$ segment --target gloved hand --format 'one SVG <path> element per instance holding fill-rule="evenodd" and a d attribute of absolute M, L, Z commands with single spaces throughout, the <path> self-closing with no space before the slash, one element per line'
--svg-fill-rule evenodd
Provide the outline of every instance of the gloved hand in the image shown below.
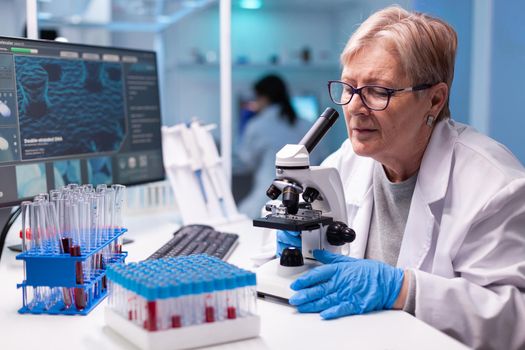
<path fill-rule="evenodd" d="M 276 255 L 280 257 L 284 249 L 290 247 L 296 247 L 300 249 L 302 248 L 302 241 L 300 236 L 300 232 L 294 231 L 288 231 L 278 230 L 276 235 L 277 241 L 277 250 Z"/>
<path fill-rule="evenodd" d="M 400 269 L 378 261 L 363 259 L 357 259 L 332 253 L 322 250 L 314 250 L 314 257 L 325 265 L 317 267 L 299 278 L 291 284 L 291 288 L 298 292 L 289 299 L 290 304 L 296 306 L 299 312 L 321 312 L 320 316 L 325 319 L 332 319 L 347 315 L 360 314 L 375 310 L 388 309 L 392 308 L 400 292 L 403 281 L 404 271 Z"/>

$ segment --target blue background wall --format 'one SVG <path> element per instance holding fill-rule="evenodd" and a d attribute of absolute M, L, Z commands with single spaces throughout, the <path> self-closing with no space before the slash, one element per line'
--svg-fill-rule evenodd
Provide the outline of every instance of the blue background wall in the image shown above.
<path fill-rule="evenodd" d="M 458 37 L 458 45 L 454 80 L 452 86 L 450 100 L 450 105 L 452 118 L 458 121 L 465 123 L 469 123 L 470 88 L 471 72 L 470 68 L 472 31 L 472 1 L 468 0 L 442 0 L 438 1 L 420 0 L 413 1 L 413 10 L 431 14 L 444 20 L 453 26 L 457 33 Z"/>
<path fill-rule="evenodd" d="M 457 55 L 455 79 L 452 87 L 451 108 L 453 118 L 479 127 L 480 131 L 486 133 L 506 146 L 525 164 L 525 144 L 524 140 L 525 122 L 525 114 L 524 110 L 525 100 L 525 1 L 515 0 L 444 0 L 438 1 L 414 0 L 413 9 L 439 16 L 454 26 L 458 34 L 459 44 Z M 480 16 L 481 25 L 474 26 L 475 16 Z M 474 47 L 483 47 L 479 51 Z"/>
<path fill-rule="evenodd" d="M 509 147 L 520 160 L 525 164 L 525 56 L 525 1 L 513 0 L 499 0 L 493 2 L 491 66 L 490 67 L 491 80 L 490 95 L 486 97 L 490 99 L 489 128 L 489 134 L 496 139 Z"/>

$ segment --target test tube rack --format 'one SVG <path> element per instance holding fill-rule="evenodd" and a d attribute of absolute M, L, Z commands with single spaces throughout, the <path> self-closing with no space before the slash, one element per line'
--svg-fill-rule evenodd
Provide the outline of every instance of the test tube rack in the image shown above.
<path fill-rule="evenodd" d="M 256 313 L 256 279 L 254 273 L 234 266 L 214 257 L 200 254 L 172 258 L 149 260 L 137 263 L 112 265 L 108 270 L 109 294 L 108 306 L 105 310 L 106 324 L 126 339 L 142 350 L 176 350 L 200 347 L 258 337 L 260 330 L 260 318 Z"/>
<path fill-rule="evenodd" d="M 73 256 L 69 253 L 60 252 L 59 244 L 47 244 L 40 248 L 31 249 L 17 255 L 15 259 L 24 261 L 25 279 L 22 283 L 17 284 L 17 288 L 21 288 L 23 295 L 23 306 L 17 311 L 21 314 L 77 315 L 86 315 L 98 305 L 107 295 L 106 268 L 112 264 L 124 262 L 128 252 L 113 253 L 99 268 L 92 269 L 89 273 L 83 272 L 83 283 L 77 283 L 78 264 L 85 264 L 101 256 L 102 252 L 116 243 L 121 235 L 128 230 L 124 228 L 110 230 L 105 238 L 88 250 L 81 248 L 79 256 Z M 46 302 L 33 302 L 33 306 L 27 300 L 28 288 L 35 290 L 39 288 L 47 288 L 51 291 L 57 287 L 60 298 L 50 307 L 46 306 Z M 74 291 L 70 294 L 72 298 L 82 297 L 84 302 L 81 308 L 77 308 L 74 301 L 67 307 L 62 294 L 70 289 Z"/>

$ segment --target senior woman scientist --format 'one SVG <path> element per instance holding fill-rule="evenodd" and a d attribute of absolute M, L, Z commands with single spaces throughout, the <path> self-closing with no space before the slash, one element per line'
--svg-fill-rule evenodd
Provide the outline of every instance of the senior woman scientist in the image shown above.
<path fill-rule="evenodd" d="M 328 83 L 333 101 L 343 107 L 349 138 L 324 164 L 339 169 L 345 191 L 349 224 L 357 232 L 357 238 L 350 246 L 349 257 L 316 250 L 313 255 L 324 264 L 296 280 L 291 287 L 298 292 L 289 300 L 301 312 L 319 312 L 326 319 L 384 309 L 402 309 L 470 346 L 478 348 L 510 349 L 525 348 L 525 185 L 525 169 L 504 146 L 466 126 L 451 120 L 448 102 L 453 75 L 457 37 L 450 25 L 427 15 L 408 12 L 398 7 L 390 7 L 376 13 L 367 19 L 350 38 L 341 56 L 343 68 L 341 80 Z M 300 244 L 300 239 L 290 232 L 279 231 L 278 248 Z"/>

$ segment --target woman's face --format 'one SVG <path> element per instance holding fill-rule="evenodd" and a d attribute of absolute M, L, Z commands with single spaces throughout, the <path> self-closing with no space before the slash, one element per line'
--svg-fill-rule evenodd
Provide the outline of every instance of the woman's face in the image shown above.
<path fill-rule="evenodd" d="M 343 106 L 348 133 L 355 153 L 362 156 L 371 157 L 385 165 L 403 159 L 410 159 L 410 155 L 417 155 L 421 149 L 426 147 L 432 129 L 425 124 L 427 113 L 431 106 L 431 101 L 423 96 L 418 97 L 415 92 L 403 92 L 392 95 L 386 109 L 381 111 L 374 111 L 367 108 L 356 93 L 350 103 Z M 405 75 L 396 56 L 381 45 L 362 48 L 345 66 L 342 73 L 342 80 L 355 88 L 359 88 L 365 85 L 377 85 L 389 88 L 404 88 L 412 86 L 412 82 Z M 418 84 L 427 82 L 415 82 Z"/>
<path fill-rule="evenodd" d="M 256 98 L 253 102 L 252 107 L 254 112 L 258 113 L 265 109 L 265 108 L 271 104 L 269 99 L 265 96 L 259 95 L 258 94 Z"/>

